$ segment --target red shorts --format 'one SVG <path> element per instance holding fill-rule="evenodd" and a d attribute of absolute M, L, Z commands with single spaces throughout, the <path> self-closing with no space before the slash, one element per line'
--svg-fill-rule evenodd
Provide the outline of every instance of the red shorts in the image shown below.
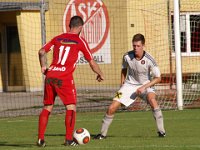
<path fill-rule="evenodd" d="M 54 104 L 55 100 L 55 97 L 58 95 L 62 101 L 64 105 L 72 104 L 76 104 L 76 91 L 75 86 L 73 80 L 64 80 L 56 78 L 46 78 L 45 81 L 44 98 L 44 102 L 43 100 L 44 105 L 49 105 Z"/>

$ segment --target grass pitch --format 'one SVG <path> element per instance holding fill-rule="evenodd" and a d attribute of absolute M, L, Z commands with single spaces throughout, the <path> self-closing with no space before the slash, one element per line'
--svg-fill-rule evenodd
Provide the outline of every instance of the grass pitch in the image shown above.
<path fill-rule="evenodd" d="M 45 138 L 47 145 L 44 149 L 49 150 L 60 150 L 69 149 L 92 150 L 195 150 L 200 149 L 200 109 L 189 109 L 191 110 L 175 111 L 163 111 L 165 125 L 167 136 L 164 138 L 157 138 L 156 127 L 155 122 L 150 111 L 144 112 L 122 112 L 116 113 L 116 115 L 108 133 L 108 138 L 105 140 L 91 140 L 87 145 L 83 145 L 76 147 L 66 147 L 63 145 L 65 133 L 64 118 L 64 114 L 58 115 L 51 115 L 49 121 L 46 133 Z M 0 119 L 0 149 L 5 150 L 34 150 L 41 149 L 36 146 L 37 132 L 38 116 L 27 117 L 7 118 Z M 98 133 L 101 126 L 101 122 L 104 112 L 93 112 L 91 113 L 77 113 L 77 117 L 76 128 L 83 127 L 89 130 L 92 136 Z"/>

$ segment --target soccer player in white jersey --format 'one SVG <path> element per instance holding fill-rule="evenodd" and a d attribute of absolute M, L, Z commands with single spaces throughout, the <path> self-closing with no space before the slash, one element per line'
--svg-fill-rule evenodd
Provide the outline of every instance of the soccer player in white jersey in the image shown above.
<path fill-rule="evenodd" d="M 153 86 L 161 81 L 161 74 L 159 68 L 156 63 L 153 57 L 148 53 L 144 50 L 145 42 L 145 37 L 141 34 L 137 34 L 133 36 L 132 42 L 133 50 L 128 52 L 123 56 L 123 60 L 121 74 L 121 86 L 115 97 L 114 96 L 113 101 L 109 107 L 102 121 L 101 133 L 95 136 L 94 139 L 102 139 L 106 138 L 108 130 L 114 118 L 114 114 L 121 105 L 129 106 L 135 101 L 138 96 L 150 104 L 156 123 L 159 137 L 165 137 L 165 132 L 163 120 L 163 116 L 160 108 L 156 100 L 156 95 L 155 90 Z"/>

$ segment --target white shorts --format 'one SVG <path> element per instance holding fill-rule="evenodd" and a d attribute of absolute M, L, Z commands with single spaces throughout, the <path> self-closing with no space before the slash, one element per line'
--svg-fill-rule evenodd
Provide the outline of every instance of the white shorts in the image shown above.
<path fill-rule="evenodd" d="M 147 94 L 149 93 L 153 93 L 151 92 L 155 93 L 155 89 L 153 88 L 147 88 L 145 92 L 139 95 L 136 94 L 136 90 L 143 85 L 135 85 L 128 83 L 124 83 L 123 85 L 116 94 L 114 98 L 112 99 L 117 101 L 119 102 L 127 107 L 133 103 L 136 99 L 138 96 L 144 100 L 147 101 Z"/>

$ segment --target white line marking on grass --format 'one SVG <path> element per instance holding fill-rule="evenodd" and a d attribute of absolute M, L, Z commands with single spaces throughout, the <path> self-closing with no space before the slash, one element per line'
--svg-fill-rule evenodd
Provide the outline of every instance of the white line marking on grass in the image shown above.
<path fill-rule="evenodd" d="M 26 120 L 11 120 L 13 121 L 10 120 L 6 121 L 10 123 L 13 122 L 24 122 Z"/>
<path fill-rule="evenodd" d="M 83 146 L 79 146 L 75 147 L 72 148 L 79 149 L 88 149 L 86 150 L 91 149 L 110 149 L 108 150 L 113 149 L 118 150 L 127 149 L 142 148 L 148 149 L 148 148 L 152 149 L 153 148 L 181 148 L 179 149 L 186 148 L 200 148 L 200 145 L 164 145 L 160 146 L 156 145 L 149 145 L 145 146 L 143 145 L 139 146 L 141 145 L 136 146 L 132 145 L 134 146 L 111 146 L 107 145 L 109 146 L 97 146 L 87 147 L 87 148 Z M 53 149 L 59 148 L 57 147 L 55 147 L 56 145 L 55 146 L 48 146 L 48 150 L 50 149 L 55 150 Z M 59 149 L 59 150 L 66 149 L 66 147 L 64 146 L 62 147 L 58 147 L 60 148 Z M 24 150 L 27 149 L 31 149 L 29 148 L 20 148 Z"/>
<path fill-rule="evenodd" d="M 163 146 L 159 145 L 150 145 L 144 146 L 146 145 L 143 145 L 139 146 L 118 146 L 123 149 L 136 148 L 200 148 L 200 145 L 161 145 Z"/>
<path fill-rule="evenodd" d="M 102 118 L 98 119 L 93 118 L 87 119 L 88 118 L 84 119 L 83 118 L 81 119 L 77 119 L 76 122 L 86 122 L 84 121 L 90 122 L 94 122 L 102 120 L 103 117 L 102 115 Z M 123 121 L 138 120 L 151 120 L 148 118 L 131 118 L 123 119 L 125 118 L 121 119 L 116 117 L 115 120 L 116 121 Z M 5 119 L 5 121 L 10 123 L 15 122 L 38 122 L 38 120 L 27 120 L 29 119 L 25 120 L 9 120 Z M 62 118 L 49 118 L 49 121 L 52 122 L 58 122 L 58 120 L 62 121 Z"/>

